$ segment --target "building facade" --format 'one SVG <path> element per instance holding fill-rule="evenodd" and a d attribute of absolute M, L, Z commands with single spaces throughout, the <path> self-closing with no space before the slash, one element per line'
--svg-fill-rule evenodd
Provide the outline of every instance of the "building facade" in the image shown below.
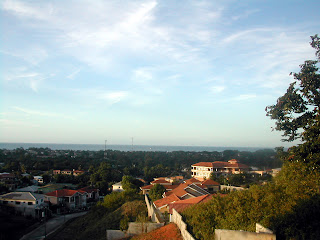
<path fill-rule="evenodd" d="M 216 176 L 234 174 L 238 174 L 246 172 L 250 171 L 249 170 L 249 166 L 242 164 L 237 160 L 236 159 L 232 159 L 227 162 L 220 161 L 210 162 L 201 162 L 191 165 L 192 178 L 193 177 L 199 179 L 209 179 L 211 174 L 212 173 L 216 175 Z"/>
<path fill-rule="evenodd" d="M 10 193 L 4 194 L 0 196 L 0 203 L 2 207 L 11 208 L 15 210 L 16 212 L 20 212 L 23 216 L 31 216 L 34 218 L 40 218 L 41 216 L 41 211 L 47 206 L 44 202 L 45 196 L 41 194 L 39 194 L 28 192 L 12 192 Z"/>

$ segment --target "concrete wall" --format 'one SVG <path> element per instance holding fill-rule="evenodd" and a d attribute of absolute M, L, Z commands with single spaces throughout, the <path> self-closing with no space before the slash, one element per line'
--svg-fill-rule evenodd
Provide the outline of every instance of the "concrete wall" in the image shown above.
<path fill-rule="evenodd" d="M 235 191 L 244 190 L 247 188 L 237 187 L 235 186 L 221 185 L 220 188 L 222 190 L 226 189 L 231 191 Z"/>
<path fill-rule="evenodd" d="M 173 213 L 171 219 L 171 221 L 175 223 L 177 225 L 181 232 L 181 234 L 184 240 L 195 240 L 191 234 L 187 231 L 187 225 L 183 220 L 181 215 L 174 209 L 173 208 Z"/>
<path fill-rule="evenodd" d="M 147 233 L 159 228 L 165 225 L 163 224 L 165 223 L 149 223 L 151 222 L 144 223 L 134 222 L 130 222 L 129 225 L 127 232 L 128 234 L 137 235 L 144 233 Z"/>
<path fill-rule="evenodd" d="M 270 229 L 266 228 L 265 227 L 258 223 L 256 223 L 256 233 L 268 233 L 273 234 L 273 233 Z"/>
<path fill-rule="evenodd" d="M 106 239 L 109 240 L 113 240 L 124 239 L 122 238 L 133 236 L 133 235 L 128 234 L 120 230 L 106 230 Z"/>
<path fill-rule="evenodd" d="M 160 223 L 164 222 L 163 219 L 162 214 L 156 209 L 152 203 L 153 202 L 150 202 L 147 195 L 145 195 L 145 201 L 147 206 L 148 212 L 148 216 L 151 217 L 151 221 L 153 222 Z"/>
<path fill-rule="evenodd" d="M 215 240 L 228 240 L 232 239 L 243 240 L 276 240 L 276 235 L 269 233 L 259 233 L 243 231 L 232 230 L 216 229 L 215 232 Z"/>

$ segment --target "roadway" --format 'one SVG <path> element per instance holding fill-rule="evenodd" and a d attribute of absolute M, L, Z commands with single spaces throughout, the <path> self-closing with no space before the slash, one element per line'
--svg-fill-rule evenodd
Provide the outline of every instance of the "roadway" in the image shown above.
<path fill-rule="evenodd" d="M 64 215 L 57 216 L 50 219 L 29 233 L 23 236 L 20 240 L 38 240 L 45 239 L 45 235 L 46 237 L 54 232 L 66 222 L 71 219 L 74 218 L 85 215 L 87 211 L 86 212 L 82 212 Z"/>

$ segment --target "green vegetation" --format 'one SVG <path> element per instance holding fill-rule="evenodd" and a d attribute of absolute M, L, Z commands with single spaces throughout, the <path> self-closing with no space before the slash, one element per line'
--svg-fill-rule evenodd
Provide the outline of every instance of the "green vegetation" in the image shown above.
<path fill-rule="evenodd" d="M 63 229 L 55 235 L 53 239 L 75 239 L 79 240 L 90 239 L 105 239 L 106 229 L 120 229 L 125 230 L 128 226 L 128 222 L 137 221 L 142 217 L 147 215 L 147 209 L 142 195 L 132 192 L 132 188 L 127 191 L 110 193 L 105 197 L 103 202 L 100 202 L 94 207 L 84 216 L 77 219 L 70 223 L 67 228 Z"/>
<path fill-rule="evenodd" d="M 255 231 L 255 223 L 260 223 L 274 231 L 279 239 L 319 239 L 320 233 L 320 196 L 319 192 L 320 186 L 320 114 L 319 110 L 320 102 L 320 77 L 317 66 L 320 59 L 320 48 L 319 39 L 316 34 L 312 39 L 311 45 L 316 49 L 317 61 L 307 61 L 301 65 L 301 72 L 293 74 L 296 81 L 290 85 L 286 94 L 278 99 L 277 104 L 267 107 L 267 115 L 276 120 L 276 130 L 284 131 L 285 141 L 291 141 L 297 138 L 301 138 L 303 143 L 290 149 L 286 152 L 279 148 L 277 152 L 284 162 L 281 172 L 271 182 L 264 186 L 251 186 L 247 191 L 233 192 L 225 196 L 219 195 L 215 197 L 209 202 L 186 209 L 183 213 L 185 219 L 195 237 L 199 239 L 213 239 L 214 229 L 226 229 Z M 295 85 L 300 82 L 299 88 Z"/>
<path fill-rule="evenodd" d="M 156 184 L 150 189 L 149 196 L 153 202 L 154 201 L 155 201 L 162 198 L 162 196 L 165 191 L 166 190 L 164 186 L 159 184 Z"/>

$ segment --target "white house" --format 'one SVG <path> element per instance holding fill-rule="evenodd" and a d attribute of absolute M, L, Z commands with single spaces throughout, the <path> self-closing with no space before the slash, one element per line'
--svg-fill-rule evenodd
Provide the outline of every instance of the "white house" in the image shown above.
<path fill-rule="evenodd" d="M 43 184 L 43 177 L 41 176 L 34 176 L 34 180 L 35 180 L 39 183 Z"/>
<path fill-rule="evenodd" d="M 11 207 L 15 209 L 15 211 L 20 212 L 25 216 L 31 216 L 35 218 L 39 218 L 41 216 L 41 212 L 46 205 L 44 202 L 44 196 L 45 195 L 28 192 L 13 192 L 9 193 L 5 193 L 7 194 L 0 195 L 0 204 L 4 206 Z"/>
<path fill-rule="evenodd" d="M 119 182 L 112 185 L 112 191 L 119 192 L 121 192 L 125 190 L 122 188 L 122 184 L 123 183 Z"/>

